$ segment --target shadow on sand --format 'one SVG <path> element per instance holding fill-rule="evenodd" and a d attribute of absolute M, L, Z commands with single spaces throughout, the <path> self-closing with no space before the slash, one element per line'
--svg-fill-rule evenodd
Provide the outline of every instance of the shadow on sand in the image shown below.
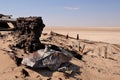
<path fill-rule="evenodd" d="M 65 78 L 69 78 L 72 77 L 73 78 L 77 78 L 74 76 L 79 75 L 81 74 L 80 69 L 80 67 L 72 63 L 68 62 L 69 63 L 65 63 L 61 65 L 59 69 L 55 71 L 52 71 L 48 68 L 46 68 L 34 69 L 30 67 L 27 67 L 27 68 L 32 70 L 38 73 L 43 76 L 48 77 L 52 77 L 53 73 L 57 71 L 60 72 L 64 73 Z M 62 67 L 66 67 L 66 69 L 61 71 L 59 71 L 60 68 L 64 68 Z"/>

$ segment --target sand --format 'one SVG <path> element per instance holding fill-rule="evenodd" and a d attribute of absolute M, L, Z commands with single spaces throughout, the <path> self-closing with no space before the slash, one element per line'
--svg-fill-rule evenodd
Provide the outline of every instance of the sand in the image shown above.
<path fill-rule="evenodd" d="M 111 43 L 116 44 L 120 44 L 120 36 L 119 38 L 120 34 L 120 27 L 69 27 L 71 28 L 67 27 L 62 28 L 64 27 L 45 27 L 44 32 L 47 32 L 54 31 L 58 33 L 60 33 L 66 35 L 68 34 L 69 35 L 72 37 L 76 37 L 77 35 L 78 34 L 79 34 L 81 39 L 86 39 L 94 41 L 99 41 Z"/>
<path fill-rule="evenodd" d="M 58 35 L 52 35 L 52 36 L 48 34 L 46 35 L 43 34 L 41 37 L 41 42 L 44 43 L 52 44 L 56 45 L 60 47 L 63 47 L 70 50 L 79 52 L 77 53 L 81 55 L 82 55 L 82 59 L 76 58 L 78 57 L 73 57 L 73 58 L 70 62 L 69 66 L 72 71 L 73 72 L 68 74 L 61 72 L 56 71 L 52 71 L 45 69 L 40 69 L 36 71 L 28 68 L 25 67 L 27 66 L 17 66 L 13 60 L 9 57 L 6 51 L 0 50 L 0 80 L 119 80 L 120 78 L 120 58 L 119 60 L 120 54 L 120 38 L 118 37 L 120 34 L 120 28 L 58 28 L 46 27 L 43 32 L 44 33 L 49 33 L 51 30 L 58 33 L 66 35 L 67 33 L 68 35 L 74 38 L 69 38 L 67 39 Z M 0 45 L 1 43 L 0 49 L 9 50 L 8 44 L 9 44 L 13 43 L 9 41 L 12 39 L 9 35 L 3 38 L 0 38 Z M 23 69 L 27 71 L 29 74 L 29 76 L 25 77 L 25 76 L 22 72 Z M 80 52 L 78 46 L 80 42 L 80 46 L 82 50 L 83 48 L 84 44 L 85 46 L 84 51 Z M 80 40 L 78 40 L 74 39 L 78 33 L 80 36 Z M 20 49 L 19 54 L 23 53 L 22 49 L 21 51 Z"/>

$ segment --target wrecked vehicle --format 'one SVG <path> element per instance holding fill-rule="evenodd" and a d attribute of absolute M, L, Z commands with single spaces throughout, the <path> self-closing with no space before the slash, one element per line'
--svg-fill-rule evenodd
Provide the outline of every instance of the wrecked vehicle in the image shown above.
<path fill-rule="evenodd" d="M 41 44 L 40 38 L 42 33 L 43 29 L 45 26 L 43 22 L 41 17 L 20 17 L 14 20 L 9 16 L 6 17 L 6 15 L 0 15 L 0 24 L 1 30 L 5 30 L 14 29 L 14 30 L 11 34 L 13 38 L 13 44 L 10 45 L 10 47 L 13 51 L 14 50 L 13 47 L 16 48 L 24 50 L 24 54 L 26 54 L 26 56 L 19 57 L 16 55 L 20 55 L 18 54 L 11 53 L 9 54 L 10 58 L 12 55 L 12 57 L 15 61 L 16 63 L 16 59 L 13 58 L 21 59 L 21 62 L 18 64 L 22 64 L 29 67 L 37 69 L 35 68 L 42 68 L 47 67 L 51 70 L 57 70 L 60 66 L 62 64 L 70 61 L 72 57 L 71 53 L 66 51 L 66 50 L 63 49 L 58 47 L 59 49 L 56 50 L 50 47 L 53 45 L 47 44 Z M 44 45 L 44 49 L 43 47 Z M 5 29 L 6 28 L 8 29 Z"/>
<path fill-rule="evenodd" d="M 16 28 L 16 19 L 11 18 L 12 15 L 6 15 L 0 14 L 0 31 L 4 31 L 13 30 Z"/>

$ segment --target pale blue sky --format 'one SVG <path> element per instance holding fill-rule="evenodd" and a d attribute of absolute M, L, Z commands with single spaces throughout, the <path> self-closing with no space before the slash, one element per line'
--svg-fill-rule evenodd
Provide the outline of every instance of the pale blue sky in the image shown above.
<path fill-rule="evenodd" d="M 12 17 L 27 16 L 42 16 L 43 19 L 46 26 L 81 26 L 110 26 L 114 27 L 119 26 L 120 28 L 120 0 L 0 0 L 0 13 L 7 14 L 11 14 L 14 16 Z"/>

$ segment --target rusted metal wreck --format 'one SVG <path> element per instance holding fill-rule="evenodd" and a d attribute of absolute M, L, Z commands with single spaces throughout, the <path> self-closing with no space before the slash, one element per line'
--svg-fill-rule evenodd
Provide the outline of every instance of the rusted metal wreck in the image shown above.
<path fill-rule="evenodd" d="M 71 60 L 72 56 L 70 53 L 60 47 L 59 48 L 58 46 L 59 50 L 52 49 L 51 46 L 53 45 L 43 44 L 40 42 L 40 39 L 43 29 L 45 26 L 41 17 L 20 17 L 16 19 L 12 19 L 11 16 L 0 14 L 0 30 L 6 30 L 4 31 L 9 30 L 15 30 L 12 33 L 13 39 L 14 37 L 13 42 L 13 44 L 9 46 L 11 46 L 17 48 L 22 49 L 24 50 L 24 54 L 27 54 L 27 56 L 24 56 L 20 58 L 21 60 L 22 59 L 20 63 L 21 64 L 34 68 L 40 68 L 47 67 L 51 70 L 57 70 L 63 62 L 64 63 L 69 62 Z M 12 57 L 19 59 L 17 56 L 16 54 L 12 53 L 8 55 L 12 55 Z M 16 60 L 15 58 L 14 60 Z"/>

